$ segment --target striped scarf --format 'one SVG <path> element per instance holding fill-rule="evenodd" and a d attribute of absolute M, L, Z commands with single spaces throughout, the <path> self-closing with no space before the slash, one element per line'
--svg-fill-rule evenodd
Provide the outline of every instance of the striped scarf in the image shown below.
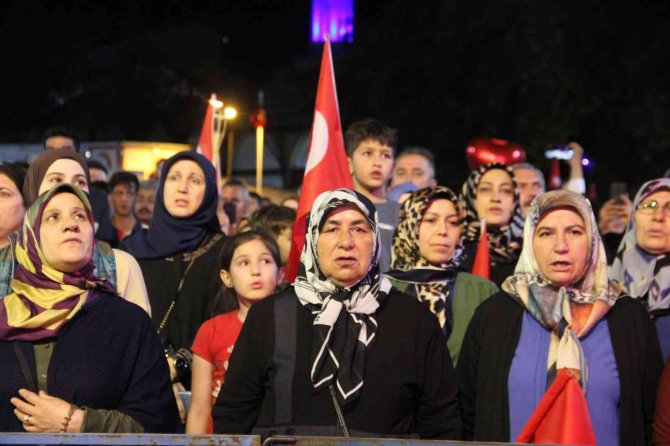
<path fill-rule="evenodd" d="M 34 341 L 57 336 L 63 325 L 77 313 L 85 302 L 93 300 L 99 295 L 98 291 L 115 292 L 108 282 L 101 282 L 94 276 L 94 265 L 91 259 L 82 269 L 73 273 L 65 273 L 56 269 L 47 262 L 40 246 L 40 230 L 42 215 L 49 201 L 58 193 L 74 193 L 84 205 L 90 224 L 94 225 L 90 204 L 85 194 L 78 187 L 68 184 L 62 184 L 37 198 L 26 213 L 16 248 L 16 258 L 18 263 L 11 285 L 13 292 L 0 301 L 0 340 L 21 340 Z M 91 254 L 96 249 L 93 241 Z"/>

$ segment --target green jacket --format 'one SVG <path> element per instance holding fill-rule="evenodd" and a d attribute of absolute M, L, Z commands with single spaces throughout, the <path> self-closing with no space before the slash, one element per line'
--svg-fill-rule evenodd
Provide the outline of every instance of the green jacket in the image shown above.
<path fill-rule="evenodd" d="M 447 341 L 447 345 L 454 367 L 456 366 L 464 336 L 470 320 L 476 309 L 482 302 L 492 295 L 499 291 L 497 286 L 492 282 L 481 277 L 465 272 L 459 272 L 456 278 L 451 308 L 453 313 L 453 324 L 452 331 Z M 411 283 L 402 281 L 388 277 L 394 286 L 404 294 Z"/>

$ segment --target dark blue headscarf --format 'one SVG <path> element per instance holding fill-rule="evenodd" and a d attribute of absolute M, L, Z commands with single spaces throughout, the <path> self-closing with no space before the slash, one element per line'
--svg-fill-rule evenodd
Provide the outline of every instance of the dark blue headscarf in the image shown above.
<path fill-rule="evenodd" d="M 218 197 L 216 182 L 216 172 L 211 162 L 203 156 L 195 152 L 189 151 L 178 153 L 167 160 L 162 169 L 160 185 L 157 191 L 155 208 L 152 221 L 149 229 L 145 229 L 127 238 L 123 242 L 124 248 L 137 259 L 155 259 L 193 251 L 197 248 L 208 233 L 220 232 L 220 227 L 216 214 L 216 209 Z M 186 218 L 175 218 L 166 209 L 164 199 L 164 184 L 170 168 L 177 162 L 182 160 L 190 160 L 196 162 L 204 172 L 206 187 L 202 203 L 195 213 L 191 216 Z"/>

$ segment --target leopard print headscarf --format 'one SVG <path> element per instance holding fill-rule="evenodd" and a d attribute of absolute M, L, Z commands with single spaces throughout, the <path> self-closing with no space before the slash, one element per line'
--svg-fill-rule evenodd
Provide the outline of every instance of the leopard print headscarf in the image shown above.
<path fill-rule="evenodd" d="M 465 212 L 465 230 L 464 239 L 470 241 L 478 241 L 481 229 L 481 218 L 478 214 L 476 208 L 477 189 L 480 181 L 484 174 L 493 169 L 499 169 L 508 173 L 514 186 L 514 209 L 509 223 L 496 229 L 487 225 L 489 249 L 492 261 L 505 262 L 516 261 L 521 253 L 523 234 L 524 220 L 520 204 L 519 193 L 513 172 L 508 166 L 498 163 L 490 163 L 472 171 L 463 185 L 460 199 Z"/>
<path fill-rule="evenodd" d="M 443 329 L 448 322 L 449 316 L 447 311 L 449 295 L 462 261 L 464 249 L 461 242 L 456 248 L 454 255 L 446 264 L 434 265 L 419 254 L 419 226 L 426 211 L 435 199 L 448 199 L 454 206 L 460 217 L 461 213 L 458 199 L 455 193 L 446 187 L 432 186 L 413 192 L 401 207 L 398 226 L 394 235 L 391 256 L 391 270 L 386 274 L 399 281 L 408 283 L 407 293 L 413 295 L 426 304 L 431 311 L 436 315 Z"/>

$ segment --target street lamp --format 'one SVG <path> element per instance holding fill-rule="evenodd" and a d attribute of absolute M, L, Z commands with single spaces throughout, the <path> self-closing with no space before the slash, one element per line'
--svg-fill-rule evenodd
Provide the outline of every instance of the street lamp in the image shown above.
<path fill-rule="evenodd" d="M 233 164 L 234 140 L 234 131 L 231 127 L 228 131 L 227 159 L 226 168 L 226 177 L 228 178 L 232 177 Z M 226 123 L 236 118 L 238 113 L 236 109 L 232 106 L 228 106 L 224 108 L 224 118 Z"/>
<path fill-rule="evenodd" d="M 232 120 L 236 118 L 238 114 L 237 110 L 233 107 L 232 106 L 228 106 L 224 108 L 224 118 L 227 120 Z"/>

